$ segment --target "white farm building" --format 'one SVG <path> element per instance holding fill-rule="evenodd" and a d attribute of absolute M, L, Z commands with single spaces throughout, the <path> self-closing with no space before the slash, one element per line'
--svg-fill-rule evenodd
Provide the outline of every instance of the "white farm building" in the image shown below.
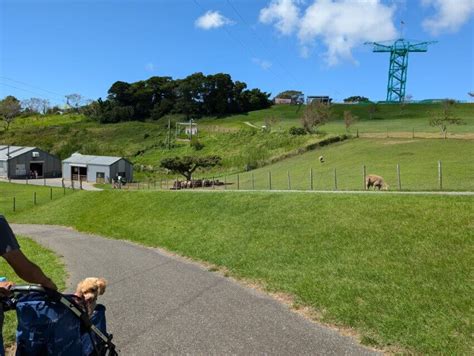
<path fill-rule="evenodd" d="M 133 166 L 129 161 L 122 157 L 83 155 L 79 153 L 74 153 L 68 158 L 62 161 L 62 175 L 65 180 L 79 180 L 96 183 L 109 183 L 115 178 L 119 176 L 126 179 L 129 182 L 133 180 Z"/>

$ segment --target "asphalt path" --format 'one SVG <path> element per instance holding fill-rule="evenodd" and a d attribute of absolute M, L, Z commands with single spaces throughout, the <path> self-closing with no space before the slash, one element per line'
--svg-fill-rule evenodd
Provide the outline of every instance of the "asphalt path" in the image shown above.
<path fill-rule="evenodd" d="M 79 280 L 90 276 L 105 277 L 109 282 L 106 293 L 98 300 L 107 306 L 108 330 L 114 334 L 114 340 L 123 355 L 199 354 L 214 355 L 241 354 L 248 355 L 350 355 L 375 354 L 375 352 L 359 345 L 354 339 L 342 335 L 337 331 L 312 322 L 293 312 L 285 305 L 263 293 L 241 285 L 216 273 L 210 272 L 200 265 L 158 250 L 127 242 L 77 232 L 69 228 L 56 226 L 11 224 L 15 233 L 30 237 L 63 257 L 68 271 L 68 290 L 72 291 Z"/>

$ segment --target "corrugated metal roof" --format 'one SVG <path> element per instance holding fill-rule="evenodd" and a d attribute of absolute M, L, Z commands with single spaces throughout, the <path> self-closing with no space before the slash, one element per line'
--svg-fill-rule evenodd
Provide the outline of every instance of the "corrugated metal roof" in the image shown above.
<path fill-rule="evenodd" d="M 75 153 L 63 161 L 63 163 L 77 164 L 100 165 L 111 165 L 121 159 L 123 158 L 121 157 L 103 156 L 83 155 L 79 153 Z"/>
<path fill-rule="evenodd" d="M 30 147 L 14 146 L 0 145 L 0 161 L 6 161 L 7 159 L 7 154 L 10 159 L 21 155 L 25 153 L 27 153 L 37 148 L 35 147 Z"/>

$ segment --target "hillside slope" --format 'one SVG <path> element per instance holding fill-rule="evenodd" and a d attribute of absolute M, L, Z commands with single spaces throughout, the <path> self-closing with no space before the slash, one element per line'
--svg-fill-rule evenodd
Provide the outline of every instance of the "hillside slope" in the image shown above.
<path fill-rule="evenodd" d="M 429 117 L 442 111 L 441 104 L 413 104 L 402 107 L 398 105 L 377 105 L 375 110 L 369 105 L 347 105 L 337 104 L 332 106 L 332 120 L 321 128 L 322 135 L 291 136 L 288 131 L 291 126 L 300 126 L 300 118 L 304 110 L 304 106 L 278 105 L 271 108 L 223 118 L 203 118 L 198 121 L 199 134 L 197 139 L 203 146 L 203 150 L 195 151 L 186 141 L 174 140 L 174 122 L 183 120 L 182 116 L 171 116 L 163 118 L 158 121 L 128 122 L 105 125 L 90 121 L 80 115 L 60 115 L 44 117 L 30 117 L 17 119 L 8 133 L 0 131 L 0 139 L 2 143 L 21 145 L 35 145 L 64 158 L 77 151 L 86 154 L 113 155 L 124 156 L 136 164 L 137 178 L 142 179 L 150 175 L 158 176 L 164 174 L 158 168 L 161 159 L 172 156 L 217 154 L 223 157 L 223 166 L 212 173 L 229 173 L 262 166 L 275 157 L 283 156 L 297 149 L 318 141 L 325 136 L 359 132 L 361 136 L 371 133 L 376 134 L 389 132 L 393 135 L 415 131 L 418 136 L 428 133 L 438 137 L 438 129 L 428 125 Z M 452 133 L 467 137 L 474 134 L 474 104 L 456 104 L 454 111 L 455 116 L 464 119 L 464 125 L 448 127 L 449 138 Z M 359 120 L 347 131 L 343 121 L 343 112 L 349 109 Z M 267 118 L 275 121 L 270 132 L 264 132 L 260 129 Z M 168 119 L 172 121 L 171 140 L 171 149 L 167 145 L 167 127 Z"/>

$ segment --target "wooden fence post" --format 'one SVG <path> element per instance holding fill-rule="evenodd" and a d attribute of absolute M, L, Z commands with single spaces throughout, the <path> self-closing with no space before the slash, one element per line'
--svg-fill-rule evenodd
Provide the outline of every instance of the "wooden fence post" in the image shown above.
<path fill-rule="evenodd" d="M 397 173 L 398 185 L 398 189 L 400 190 L 402 189 L 401 184 L 400 166 L 400 164 L 397 164 Z"/>
<path fill-rule="evenodd" d="M 255 190 L 255 185 L 254 174 L 252 171 L 251 175 L 252 179 L 252 189 Z"/>
<path fill-rule="evenodd" d="M 359 129 L 357 128 L 356 134 L 356 138 L 359 138 Z"/>
<path fill-rule="evenodd" d="M 313 170 L 314 169 L 310 168 L 310 190 L 313 190 Z"/>
<path fill-rule="evenodd" d="M 237 190 L 240 190 L 240 177 L 238 173 L 237 176 Z"/>
<path fill-rule="evenodd" d="M 288 190 L 291 190 L 291 182 L 290 173 L 291 172 L 287 171 L 288 186 Z"/>
<path fill-rule="evenodd" d="M 363 165 L 363 186 L 364 188 L 362 189 L 367 190 L 366 179 L 366 167 L 367 166 Z"/>
<path fill-rule="evenodd" d="M 227 178 L 228 177 L 224 176 L 224 190 L 228 189 L 227 188 Z"/>
<path fill-rule="evenodd" d="M 53 190 L 54 189 L 50 188 L 50 200 L 53 200 Z"/>
<path fill-rule="evenodd" d="M 337 190 L 338 190 L 337 181 L 337 172 L 335 167 L 334 170 L 334 189 Z"/>
<path fill-rule="evenodd" d="M 413 127 L 412 132 L 412 137 L 414 140 L 415 136 L 415 130 Z"/>
<path fill-rule="evenodd" d="M 438 176 L 439 186 L 439 190 L 442 190 L 442 162 L 440 161 L 438 161 Z"/>
<path fill-rule="evenodd" d="M 272 182 L 271 175 L 271 171 L 269 171 L 268 174 L 268 180 L 269 186 L 269 190 L 272 190 Z"/>
<path fill-rule="evenodd" d="M 36 194 L 36 192 L 34 192 L 34 197 L 33 202 L 34 200 L 34 205 L 38 204 L 37 203 Z"/>
<path fill-rule="evenodd" d="M 17 211 L 16 210 L 16 197 L 13 197 L 13 212 Z"/>

